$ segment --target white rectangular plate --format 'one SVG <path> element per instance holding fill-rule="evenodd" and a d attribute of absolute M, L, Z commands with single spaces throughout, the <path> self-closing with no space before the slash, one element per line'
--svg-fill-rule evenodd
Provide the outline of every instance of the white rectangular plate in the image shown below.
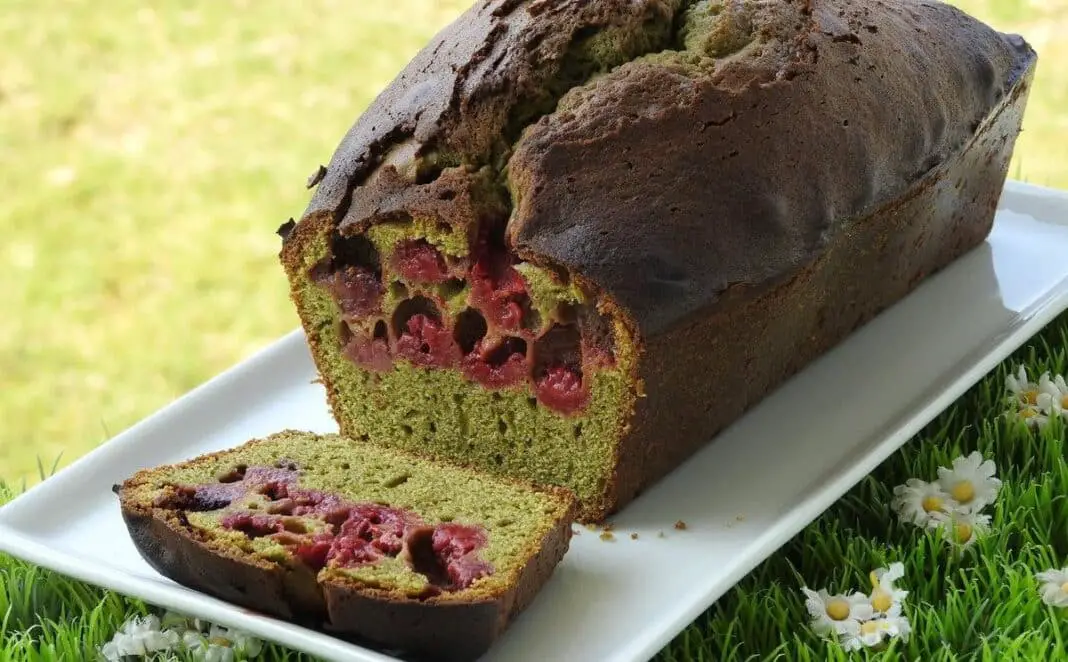
<path fill-rule="evenodd" d="M 1068 194 L 1010 182 L 990 240 L 934 278 L 802 372 L 616 518 L 616 541 L 608 542 L 584 529 L 539 597 L 484 659 L 636 661 L 648 659 L 744 576 L 806 526 L 925 425 L 1068 306 Z M 111 487 L 141 468 L 180 461 L 286 428 L 335 431 L 301 333 L 296 331 L 251 359 L 211 381 L 107 443 L 0 510 L 0 550 L 48 568 L 163 606 L 259 634 L 263 637 L 328 659 L 369 661 L 391 659 L 322 634 L 254 614 L 184 588 L 158 575 L 141 559 L 127 537 Z M 672 528 L 678 519 L 689 525 L 683 532 Z"/>

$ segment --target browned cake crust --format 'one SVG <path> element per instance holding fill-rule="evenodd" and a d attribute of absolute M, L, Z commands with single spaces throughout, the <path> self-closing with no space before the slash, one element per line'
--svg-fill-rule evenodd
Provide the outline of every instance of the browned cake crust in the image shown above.
<path fill-rule="evenodd" d="M 543 542 L 541 550 L 522 573 L 517 584 L 493 600 L 468 603 L 396 600 L 387 595 L 331 583 L 319 587 L 313 575 L 284 569 L 275 565 L 254 566 L 246 561 L 222 556 L 203 546 L 185 528 L 142 509 L 123 504 L 122 515 L 137 550 L 156 571 L 182 585 L 245 608 L 313 629 L 318 629 L 353 642 L 416 655 L 415 659 L 474 660 L 487 651 L 516 615 L 530 604 L 567 550 L 571 527 L 563 522 Z"/>
<path fill-rule="evenodd" d="M 1021 123 L 1037 56 L 1020 37 L 1000 34 L 945 3 L 918 0 L 725 2 L 730 34 L 702 57 L 680 57 L 682 11 L 695 3 L 676 0 L 487 0 L 477 4 L 422 51 L 347 133 L 326 170 L 295 234 L 287 224 L 282 259 L 291 273 L 299 268 L 303 240 L 326 222 L 349 235 L 403 214 L 437 215 L 473 224 L 476 213 L 469 191 L 505 181 L 508 247 L 529 262 L 561 270 L 597 291 L 600 308 L 623 315 L 642 352 L 633 384 L 641 394 L 617 454 L 616 472 L 602 500 L 584 518 L 596 520 L 616 511 L 814 359 L 987 237 Z M 611 31 L 619 60 L 588 82 L 597 67 L 573 66 L 576 46 Z"/>
<path fill-rule="evenodd" d="M 116 488 L 125 525 L 140 555 L 158 572 L 184 586 L 256 612 L 329 633 L 358 644 L 397 652 L 407 659 L 448 660 L 473 660 L 482 655 L 524 609 L 528 607 L 568 550 L 574 506 L 571 495 L 553 490 L 562 503 L 570 504 L 565 514 L 544 537 L 514 582 L 503 591 L 481 599 L 458 600 L 448 594 L 422 599 L 407 598 L 384 591 L 331 580 L 319 581 L 314 573 L 298 563 L 288 566 L 210 547 L 199 532 L 177 511 L 140 502 L 130 495 L 139 486 L 150 482 L 168 467 L 141 471 Z M 200 459 L 208 461 L 218 453 Z"/>

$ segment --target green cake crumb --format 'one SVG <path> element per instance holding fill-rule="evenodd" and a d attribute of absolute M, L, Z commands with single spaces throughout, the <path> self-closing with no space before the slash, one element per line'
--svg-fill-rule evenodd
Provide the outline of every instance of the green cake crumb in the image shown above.
<path fill-rule="evenodd" d="M 579 288 L 573 283 L 565 285 L 560 283 L 557 277 L 547 270 L 526 262 L 515 265 L 516 271 L 520 273 L 525 283 L 532 302 L 532 306 L 538 313 L 544 325 L 548 325 L 553 318 L 558 307 L 562 304 L 578 305 L 585 302 L 585 298 Z"/>
<path fill-rule="evenodd" d="M 366 235 L 382 255 L 390 254 L 399 243 L 406 240 L 423 239 L 440 250 L 443 254 L 455 257 L 466 257 L 470 249 L 469 238 L 462 230 L 454 228 L 446 224 L 437 223 L 433 218 L 417 216 L 409 220 L 380 222 L 367 229 Z"/>
<path fill-rule="evenodd" d="M 402 560 L 398 558 L 386 558 L 375 563 L 354 568 L 334 569 L 328 569 L 324 571 L 327 575 L 350 577 L 359 581 L 366 586 L 401 592 L 411 597 L 417 597 L 425 592 L 430 583 L 427 577 L 414 571 Z"/>

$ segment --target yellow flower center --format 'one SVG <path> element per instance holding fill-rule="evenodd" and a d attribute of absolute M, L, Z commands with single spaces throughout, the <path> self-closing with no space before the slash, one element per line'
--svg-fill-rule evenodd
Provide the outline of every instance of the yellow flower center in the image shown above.
<path fill-rule="evenodd" d="M 1064 409 L 1068 409 L 1068 395 L 1064 395 L 1061 401 L 1062 406 Z"/>
<path fill-rule="evenodd" d="M 892 595 L 886 591 L 882 589 L 879 579 L 874 570 L 869 575 L 873 588 L 870 598 L 872 606 L 876 611 L 883 612 L 888 612 L 893 604 Z"/>
<path fill-rule="evenodd" d="M 1036 405 L 1038 398 L 1039 394 L 1037 390 L 1032 389 L 1021 393 L 1021 397 L 1026 404 L 1032 405 Z"/>
<path fill-rule="evenodd" d="M 928 513 L 940 511 L 943 509 L 943 500 L 936 496 L 931 495 L 924 498 L 921 504 L 924 511 Z"/>
<path fill-rule="evenodd" d="M 842 599 L 836 599 L 829 602 L 826 606 L 826 612 L 829 617 L 836 621 L 842 621 L 847 619 L 850 614 L 850 606 L 848 602 Z"/>
<path fill-rule="evenodd" d="M 1028 408 L 1021 411 L 1020 414 L 1021 417 L 1026 420 L 1036 417 L 1038 415 L 1038 411 L 1033 408 Z"/>
<path fill-rule="evenodd" d="M 1064 582 L 1060 587 L 1060 590 L 1063 592 L 1068 593 L 1068 582 Z"/>
<path fill-rule="evenodd" d="M 210 638 L 209 642 L 212 644 L 223 647 L 230 647 L 231 643 L 230 641 L 224 638 L 218 637 Z"/>
<path fill-rule="evenodd" d="M 972 538 L 973 532 L 973 527 L 969 524 L 964 523 L 960 524 L 957 524 L 954 529 L 957 542 L 963 544 L 968 542 Z"/>
<path fill-rule="evenodd" d="M 955 484 L 951 490 L 951 496 L 958 502 L 962 504 L 966 504 L 972 501 L 976 495 L 976 491 L 974 486 L 971 481 L 964 480 Z"/>
<path fill-rule="evenodd" d="M 886 613 L 891 609 L 893 603 L 891 594 L 881 590 L 876 590 L 871 597 L 872 606 L 876 611 Z"/>
<path fill-rule="evenodd" d="M 862 624 L 860 629 L 861 633 L 865 635 L 869 635 L 874 634 L 878 632 L 880 628 L 880 624 L 876 621 L 869 621 Z"/>

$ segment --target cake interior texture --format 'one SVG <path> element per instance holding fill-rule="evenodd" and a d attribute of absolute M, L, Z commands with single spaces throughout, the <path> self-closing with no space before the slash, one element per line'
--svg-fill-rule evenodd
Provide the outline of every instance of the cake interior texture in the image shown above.
<path fill-rule="evenodd" d="M 297 294 L 319 332 L 319 345 L 334 389 L 345 396 L 334 401 L 347 433 L 545 484 L 564 485 L 589 500 L 604 491 L 625 414 L 635 395 L 627 377 L 634 347 L 614 340 L 624 335 L 597 312 L 585 290 L 550 270 L 520 260 L 503 246 L 503 224 L 488 219 L 480 226 L 455 232 L 434 226 L 426 219 L 405 219 L 373 226 L 366 234 L 347 237 L 325 232 L 311 257 Z"/>
<path fill-rule="evenodd" d="M 283 225 L 282 263 L 335 417 L 346 436 L 537 483 L 567 487 L 579 498 L 583 520 L 602 520 L 675 466 L 810 361 L 977 244 L 988 234 L 1033 70 L 1033 52 L 1018 38 L 1006 37 L 939 3 L 896 0 L 880 3 L 701 0 L 513 2 L 479 1 L 420 54 L 347 134 L 330 164 L 309 181 L 319 189 L 301 222 Z M 899 111 L 886 106 L 891 91 L 902 92 Z"/>
<path fill-rule="evenodd" d="M 219 556 L 242 559 L 254 566 L 277 566 L 317 577 L 319 583 L 329 582 L 397 600 L 410 600 L 433 604 L 494 599 L 515 586 L 519 576 L 553 530 L 570 515 L 571 499 L 564 494 L 538 491 L 455 468 L 438 466 L 409 456 L 330 435 L 320 436 L 289 430 L 224 453 L 208 456 L 180 465 L 141 472 L 124 486 L 123 499 L 131 508 L 160 517 Z"/>

